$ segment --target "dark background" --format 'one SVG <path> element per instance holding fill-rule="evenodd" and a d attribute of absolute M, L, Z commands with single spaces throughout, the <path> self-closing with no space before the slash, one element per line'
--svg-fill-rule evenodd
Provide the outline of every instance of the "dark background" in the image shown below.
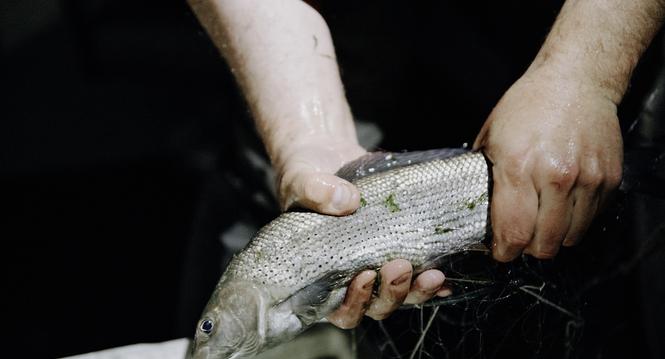
<path fill-rule="evenodd" d="M 3 280 L 2 299 L 3 337 L 9 357 L 56 357 L 140 342 L 167 340 L 190 335 L 194 322 L 220 273 L 220 232 L 242 217 L 260 225 L 276 215 L 276 208 L 256 208 L 250 198 L 262 185 L 255 169 L 241 158 L 240 147 L 258 145 L 247 112 L 226 67 L 184 1 L 32 0 L 5 0 L 0 3 L 0 197 Z M 472 142 L 483 121 L 504 91 L 522 74 L 537 51 L 555 17 L 562 1 L 512 1 L 486 3 L 443 1 L 407 5 L 401 2 L 355 1 L 322 2 L 318 4 L 331 27 L 349 100 L 357 118 L 378 123 L 385 135 L 380 147 L 393 150 L 453 147 Z M 602 353 L 601 357 L 621 357 L 626 353 L 647 353 L 635 274 L 631 272 L 592 293 L 583 304 L 591 331 L 581 341 L 579 355 Z M 660 64 L 660 39 L 645 56 L 619 114 L 626 123 L 635 118 Z"/>

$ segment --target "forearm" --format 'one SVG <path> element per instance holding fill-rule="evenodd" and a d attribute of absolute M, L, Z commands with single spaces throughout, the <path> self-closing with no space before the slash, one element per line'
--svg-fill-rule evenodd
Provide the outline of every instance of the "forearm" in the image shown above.
<path fill-rule="evenodd" d="M 562 78 L 598 88 L 617 105 L 627 89 L 631 74 L 640 57 L 658 30 L 665 15 L 665 0 L 568 0 L 564 5 L 552 29 L 529 71 L 535 70 L 544 66 L 552 69 Z"/>
<path fill-rule="evenodd" d="M 329 137 L 355 141 L 355 130 L 340 78 L 331 37 L 325 21 L 316 11 L 300 0 L 189 0 L 194 11 L 229 64 L 245 96 L 262 138 L 273 161 L 277 163 L 283 161 L 285 147 L 292 147 L 306 138 Z"/>

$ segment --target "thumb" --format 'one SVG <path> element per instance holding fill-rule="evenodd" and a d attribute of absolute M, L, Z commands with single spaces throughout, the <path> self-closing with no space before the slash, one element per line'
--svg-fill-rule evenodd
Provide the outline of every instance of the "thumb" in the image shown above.
<path fill-rule="evenodd" d="M 474 151 L 480 150 L 481 148 L 485 146 L 489 129 L 489 120 L 487 120 L 484 125 L 483 125 L 476 138 L 472 147 Z"/>
<path fill-rule="evenodd" d="M 341 178 L 331 174 L 316 172 L 299 172 L 288 178 L 284 178 L 281 187 L 283 209 L 300 206 L 320 213 L 332 215 L 344 215 L 352 213 L 360 206 L 360 194 L 357 188 L 349 182 Z"/>

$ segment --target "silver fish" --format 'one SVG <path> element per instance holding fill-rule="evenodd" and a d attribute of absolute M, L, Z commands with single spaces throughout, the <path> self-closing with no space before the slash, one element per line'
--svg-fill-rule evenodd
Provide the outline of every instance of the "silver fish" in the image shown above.
<path fill-rule="evenodd" d="M 410 260 L 416 274 L 441 264 L 446 256 L 471 249 L 481 243 L 488 232 L 489 176 L 486 160 L 481 153 L 458 150 L 436 150 L 420 152 L 370 154 L 344 167 L 337 174 L 352 181 L 362 193 L 361 206 L 353 215 L 338 217 L 309 212 L 286 212 L 260 230 L 244 250 L 233 258 L 220 280 L 199 321 L 189 355 L 193 358 L 237 358 L 250 356 L 291 339 L 339 306 L 354 275 L 365 269 L 379 269 L 385 262 L 399 258 Z"/>

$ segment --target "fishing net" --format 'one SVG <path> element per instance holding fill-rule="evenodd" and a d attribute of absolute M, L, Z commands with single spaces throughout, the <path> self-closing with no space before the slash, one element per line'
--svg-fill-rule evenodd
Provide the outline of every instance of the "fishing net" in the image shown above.
<path fill-rule="evenodd" d="M 652 236 L 637 247 L 629 248 L 618 246 L 614 257 L 586 259 L 587 265 L 573 265 L 584 255 L 563 253 L 563 258 L 546 263 L 525 257 L 507 266 L 489 265 L 484 272 L 468 273 L 470 258 L 460 261 L 466 271 L 462 273 L 454 269 L 446 271 L 449 280 L 458 293 L 438 303 L 404 310 L 381 322 L 366 321 L 354 334 L 360 358 L 497 358 L 508 357 L 573 358 L 594 356 L 605 357 L 620 357 L 626 343 L 635 339 L 626 334 L 626 330 L 636 330 L 633 316 L 640 316 L 640 303 L 634 302 L 639 293 L 633 282 L 638 276 L 640 262 L 663 252 L 663 224 L 652 231 Z M 610 227 L 603 227 L 598 234 L 605 233 L 597 239 L 611 243 Z M 640 348 L 634 348 L 631 353 L 640 352 Z M 615 226 L 620 228 L 621 222 L 616 221 Z"/>
<path fill-rule="evenodd" d="M 497 264 L 481 254 L 472 253 L 458 256 L 444 269 L 448 282 L 454 289 L 455 294 L 448 298 L 435 300 L 422 306 L 404 309 L 383 322 L 366 321 L 354 334 L 358 349 L 358 358 L 491 358 L 510 356 L 517 357 L 538 357 L 567 358 L 581 356 L 579 344 L 585 330 L 585 306 L 589 305 L 590 291 L 612 278 L 581 279 L 580 266 L 565 268 L 573 259 L 564 258 L 546 262 L 524 257 L 508 265 Z"/>

